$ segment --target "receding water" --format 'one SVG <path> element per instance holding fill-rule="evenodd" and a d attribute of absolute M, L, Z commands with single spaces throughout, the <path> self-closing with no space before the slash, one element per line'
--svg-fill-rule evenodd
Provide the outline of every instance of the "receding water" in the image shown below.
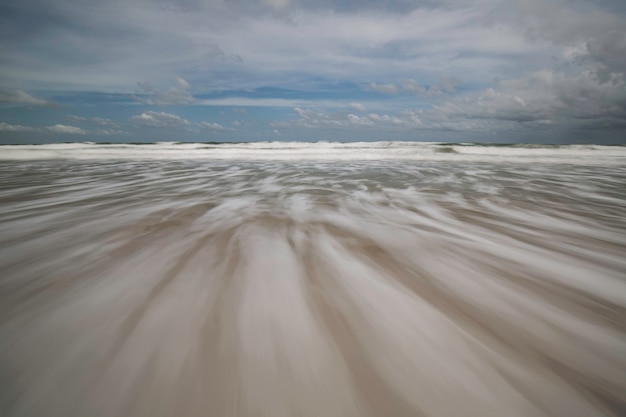
<path fill-rule="evenodd" d="M 243 144 L 201 149 L 201 145 L 82 145 L 0 146 L 0 257 L 0 414 L 8 416 L 262 416 L 273 417 L 304 416 L 619 416 L 626 412 L 626 147 L 479 147 L 446 145 L 442 153 L 435 145 Z"/>

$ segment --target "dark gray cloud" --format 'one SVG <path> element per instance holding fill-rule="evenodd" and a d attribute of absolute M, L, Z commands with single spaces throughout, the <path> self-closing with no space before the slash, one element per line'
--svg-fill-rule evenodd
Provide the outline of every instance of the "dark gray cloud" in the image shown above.
<path fill-rule="evenodd" d="M 626 31 L 610 31 L 589 41 L 586 45 L 589 58 L 602 65 L 597 72 L 601 80 L 606 82 L 610 80 L 612 74 L 620 73 L 625 75 L 626 71 Z"/>

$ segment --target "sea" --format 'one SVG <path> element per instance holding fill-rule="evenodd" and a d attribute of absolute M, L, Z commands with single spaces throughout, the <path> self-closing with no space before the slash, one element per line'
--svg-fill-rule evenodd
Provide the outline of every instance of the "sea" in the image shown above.
<path fill-rule="evenodd" d="M 387 142 L 337 143 L 333 142 L 187 143 L 166 142 L 147 144 L 68 143 L 0 146 L 0 414 L 7 417 L 56 416 L 357 417 L 431 417 L 626 416 L 626 146 Z"/>

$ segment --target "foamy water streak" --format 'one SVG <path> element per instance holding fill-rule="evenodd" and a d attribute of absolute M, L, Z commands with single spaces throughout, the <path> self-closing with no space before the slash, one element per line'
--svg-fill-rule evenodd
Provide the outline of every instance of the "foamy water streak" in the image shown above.
<path fill-rule="evenodd" d="M 626 187 L 626 167 L 620 163 L 622 148 L 594 162 L 563 163 L 571 156 L 551 156 L 556 163 L 531 163 L 537 156 L 515 156 L 516 150 L 486 160 L 424 160 L 310 157 L 294 162 L 270 158 L 265 149 L 247 156 L 141 158 L 109 157 L 0 162 L 0 411 L 6 416 L 477 416 L 617 416 L 626 413 Z"/>

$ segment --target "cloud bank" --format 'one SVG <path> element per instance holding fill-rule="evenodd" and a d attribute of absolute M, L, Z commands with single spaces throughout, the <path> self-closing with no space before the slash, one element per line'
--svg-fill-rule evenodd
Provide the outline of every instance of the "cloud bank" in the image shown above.
<path fill-rule="evenodd" d="M 532 141 L 623 141 L 626 115 L 626 6 L 616 0 L 556 0 L 384 1 L 240 0 L 236 2 L 188 0 L 142 0 L 104 2 L 68 0 L 24 0 L 20 6 L 3 5 L 0 20 L 6 35 L 0 41 L 4 52 L 0 69 L 0 122 L 13 126 L 36 126 L 35 113 L 64 126 L 49 104 L 59 102 L 72 115 L 63 118 L 80 126 L 131 132 L 139 140 L 153 136 L 155 127 L 178 131 L 191 140 L 202 140 L 211 132 L 229 133 L 229 139 L 252 140 L 274 137 L 277 125 L 284 139 L 362 139 L 386 129 L 394 139 L 478 138 L 484 133 Z M 246 114 L 235 119 L 231 108 L 247 109 Z"/>

